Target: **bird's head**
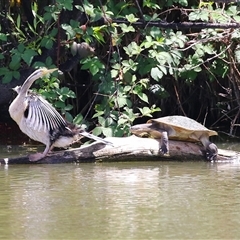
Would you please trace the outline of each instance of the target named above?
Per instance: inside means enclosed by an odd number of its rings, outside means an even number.
[[[50,69],[44,68],[40,68],[36,70],[26,79],[26,80],[22,86],[17,86],[11,89],[13,90],[19,94],[25,90],[25,91],[29,91],[28,90],[31,85],[35,80],[44,76],[57,70],[59,69],[57,68]]]
[[[31,74],[30,77],[36,79],[40,78],[44,76],[57,70],[59,69],[57,68],[50,69],[44,68],[40,68],[38,69]]]

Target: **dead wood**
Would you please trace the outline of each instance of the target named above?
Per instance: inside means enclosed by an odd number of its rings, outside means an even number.
[[[191,142],[174,141],[170,141],[170,156],[163,156],[159,151],[159,141],[155,139],[145,138],[141,138],[134,136],[119,138],[111,137],[113,138],[105,138],[109,141],[113,142],[114,147],[95,142],[95,143],[77,148],[64,151],[57,151],[50,154],[48,156],[37,162],[33,162],[29,161],[28,156],[21,157],[0,159],[0,164],[46,164],[69,163],[113,162],[126,161],[149,161],[153,160],[164,161],[206,161],[203,155],[202,146]],[[238,160],[240,153],[233,151],[219,149],[219,155],[217,161],[222,161],[226,162]]]

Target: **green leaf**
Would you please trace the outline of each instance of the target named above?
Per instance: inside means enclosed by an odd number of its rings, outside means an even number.
[[[53,82],[51,86],[56,89],[59,89],[59,83],[57,82]]]
[[[0,68],[0,76],[6,75],[9,71],[9,69],[5,67],[1,67],[3,68]]]
[[[47,57],[45,62],[47,67],[50,67],[52,64],[52,58],[49,56]]]
[[[97,74],[99,70],[98,66],[94,65],[91,65],[89,69],[91,73],[93,76]]]
[[[152,117],[151,111],[152,112],[150,108],[148,107],[142,107],[144,108],[139,108],[140,112],[141,112],[142,116],[147,116]]]
[[[99,111],[95,113],[92,118],[94,118],[104,115],[105,112],[103,111]]]
[[[20,77],[20,72],[18,71],[13,71],[13,77],[17,79],[21,78]]]
[[[2,83],[5,83],[3,84],[7,83],[11,82],[11,81],[13,77],[13,76],[12,72],[9,72],[5,75],[4,76],[2,79]]]
[[[20,55],[16,54],[12,56],[12,59],[9,65],[9,68],[13,70],[17,70],[20,66],[21,59]]]
[[[61,87],[63,88],[59,89],[59,93],[63,95],[67,95],[69,91],[69,88],[65,87]]]
[[[183,48],[185,44],[186,40],[187,42],[187,37],[184,35],[183,35],[181,31],[177,31],[176,33],[172,32],[170,34],[170,39],[166,39],[166,45],[169,41],[171,43],[167,45],[176,44],[181,48]]]
[[[196,10],[192,12],[189,15],[189,20],[192,21],[198,20],[207,21],[209,20],[209,12],[205,10]]]
[[[186,0],[178,0],[177,2],[183,6],[188,6],[188,1]]]
[[[22,55],[21,56],[24,61],[30,66],[34,56],[38,55],[34,50],[30,49],[26,49]]]
[[[71,11],[73,10],[73,0],[58,0],[58,3],[65,9]]]
[[[97,41],[101,43],[105,43],[104,34],[103,35],[102,31],[96,31],[96,27],[94,28],[93,29],[94,32],[93,33],[94,39],[95,37]]]
[[[85,12],[85,14],[91,16],[89,17],[93,17],[95,16],[94,9],[93,5],[88,2],[89,1],[84,1],[82,5],[84,6],[78,5],[76,5],[74,6],[82,12]]]
[[[116,78],[118,76],[119,72],[118,70],[112,69],[111,72],[111,76],[112,78]]]
[[[132,87],[128,85],[124,87],[124,93],[128,93],[132,88]]]
[[[159,65],[158,64],[158,68],[166,75],[167,75],[167,68],[165,66]]]
[[[34,67],[32,68],[37,68],[46,67],[46,65],[42,62],[37,61],[35,62],[34,62],[32,66]]]
[[[103,129],[102,127],[102,132],[104,135],[104,136],[108,137],[112,137],[113,136],[113,132],[111,128],[109,126],[108,128],[104,127]]]
[[[137,44],[136,42],[131,42],[127,47],[123,47],[124,51],[125,49],[126,54],[130,56],[130,57],[134,55],[139,55],[143,49],[138,45]]]
[[[0,33],[0,40],[3,41],[7,41],[7,35],[3,33]]]
[[[131,59],[127,60],[123,60],[122,63],[123,67],[124,65],[123,72],[125,73],[129,70],[131,69],[132,71],[136,71],[137,69],[138,62],[134,61]]]
[[[163,52],[159,52],[156,57],[158,62],[159,62],[160,65],[164,65],[166,62],[170,64],[173,62],[173,58],[170,53],[171,52],[167,52],[161,51]]]
[[[148,100],[148,96],[144,93],[139,93],[138,96],[141,100],[147,103],[149,103]]]
[[[55,105],[56,108],[63,109],[65,107],[65,103],[61,101],[56,101],[54,105]]]
[[[40,43],[41,45],[42,46],[48,49],[51,49],[53,45],[53,40],[51,39],[47,36],[45,37],[43,37]]]
[[[128,22],[133,23],[134,23],[139,19],[137,18],[132,14],[130,14],[125,16],[128,21]]]
[[[64,108],[65,111],[69,111],[73,109],[73,106],[71,104],[67,104]]]
[[[25,49],[25,48],[24,44],[20,43],[17,48],[20,53],[23,53]]]
[[[143,7],[147,7],[151,9],[160,9],[160,8],[159,4],[158,4],[151,0],[144,0],[143,3]]]
[[[122,31],[124,32],[122,33],[135,32],[135,28],[134,30],[133,26],[127,26],[127,25],[123,23],[124,24],[119,24],[119,26],[120,26]]]
[[[65,117],[68,122],[72,122],[73,121],[73,117],[69,112],[65,112]]]
[[[233,16],[238,14],[237,6],[232,5],[232,6],[229,7],[226,11],[226,12],[229,16]]]
[[[157,67],[155,67],[151,69],[151,73],[150,73],[152,78],[157,81],[163,77],[163,72]]]
[[[98,121],[101,126],[105,126],[106,120],[107,119],[101,116],[99,116],[98,119]]]
[[[132,108],[124,107],[124,111],[125,110],[123,113],[127,116],[129,121],[132,123],[136,118],[139,114],[138,113],[134,113]]]
[[[16,21],[17,25],[18,26],[16,27],[20,29],[21,19],[20,13],[17,18],[17,23]]]
[[[164,89],[164,87],[158,84],[153,84],[155,85],[152,85],[149,89],[152,93],[160,97],[162,98],[160,99],[163,99],[169,97],[169,93]]]
[[[53,28],[49,35],[51,37],[55,37],[57,35],[58,31],[58,29],[57,28]]]
[[[103,133],[102,132],[103,127],[95,127],[92,132],[93,136],[94,135],[98,136]]]
[[[157,27],[153,26],[155,27],[151,27],[150,31],[150,35],[155,39],[162,37],[162,32],[160,28],[158,27]]]
[[[127,97],[123,96],[119,96],[121,97],[117,97],[116,102],[118,103],[116,105],[120,108],[126,105],[128,105],[128,101]]]
[[[76,33],[72,27],[73,26],[71,26],[67,24],[62,24],[61,26],[63,30],[65,30],[69,40],[70,39],[71,39],[75,37],[76,35]]]
[[[78,124],[76,125],[81,125],[83,121],[83,116],[80,112],[78,115],[77,113],[77,117],[76,115],[74,119],[73,118],[73,123]]]
[[[236,22],[240,22],[240,16],[234,16],[233,18]]]

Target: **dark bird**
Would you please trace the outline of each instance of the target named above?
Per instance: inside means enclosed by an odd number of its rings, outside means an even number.
[[[41,159],[47,155],[49,151],[56,147],[65,147],[79,140],[81,135],[97,141],[99,141],[105,144],[112,145],[112,143],[84,131],[80,126],[67,122],[49,102],[39,95],[29,90],[29,89],[35,80],[55,71],[59,69],[56,68],[52,69],[41,68],[33,72],[25,81],[22,86],[18,86],[13,89],[19,94],[14,100],[9,107],[9,112],[12,119],[18,124],[21,131],[27,135],[32,139],[36,141],[40,142],[46,145],[46,147],[43,153],[36,153],[29,156],[29,161],[37,161]]]

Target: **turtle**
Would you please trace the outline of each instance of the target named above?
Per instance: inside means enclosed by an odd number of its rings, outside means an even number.
[[[135,135],[141,137],[149,137],[157,139],[161,139],[160,146],[160,152],[165,155],[169,155],[169,148],[168,139],[174,140],[196,142],[202,142],[204,149],[204,153],[207,160],[216,160],[218,152],[218,148],[214,143],[210,142],[209,137],[211,136],[218,135],[217,131],[210,130],[201,124],[194,120],[185,116],[174,115],[172,116],[167,116],[149,120],[144,124],[138,124],[131,127],[131,132]]]

